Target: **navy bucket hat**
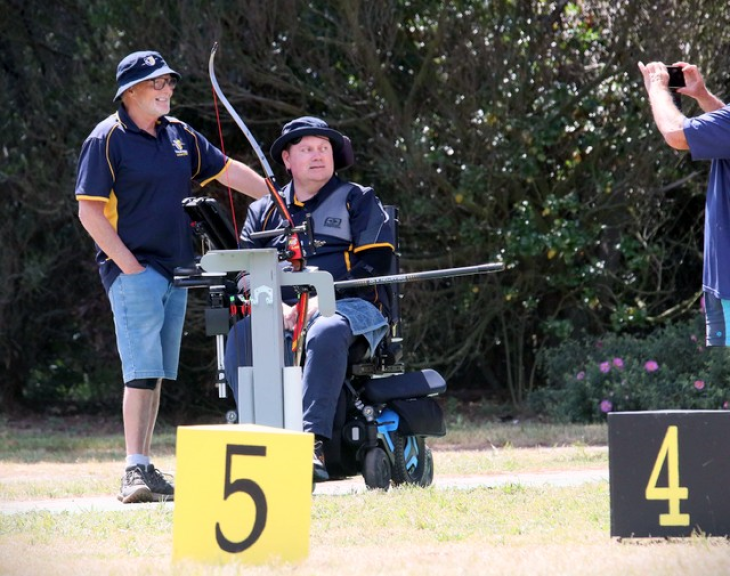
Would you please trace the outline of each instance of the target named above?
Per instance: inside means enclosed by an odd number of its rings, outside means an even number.
[[[354,156],[349,138],[328,126],[326,122],[318,118],[310,116],[304,116],[291,121],[283,127],[281,135],[271,146],[270,155],[275,162],[284,165],[282,154],[288,143],[306,136],[318,136],[328,138],[332,145],[335,170],[350,167],[354,162]]]
[[[156,78],[165,74],[169,74],[175,77],[179,80],[181,76],[169,67],[165,61],[159,53],[154,51],[139,51],[130,54],[121,60],[117,68],[116,78],[118,86],[118,89],[113,101],[117,101],[125,91],[134,85],[142,81]]]

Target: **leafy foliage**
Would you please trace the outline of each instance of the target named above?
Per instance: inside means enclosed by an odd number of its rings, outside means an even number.
[[[502,260],[508,269],[498,275],[406,285],[402,307],[409,365],[434,367],[448,376],[452,390],[467,389],[521,403],[546,381],[537,359],[541,351],[581,334],[646,333],[669,321],[685,318],[699,297],[703,194],[707,168],[665,147],[652,124],[636,61],[685,59],[699,65],[712,89],[721,96],[728,86],[728,39],[723,5],[705,0],[694,2],[566,1],[300,0],[222,2],[193,0],[128,2],[0,0],[0,99],[3,134],[0,207],[9,225],[0,228],[3,274],[0,278],[0,363],[3,373],[2,405],[43,396],[25,392],[55,385],[57,366],[84,391],[89,381],[108,391],[116,389],[116,356],[108,306],[94,270],[91,243],[75,218],[75,162],[82,142],[95,123],[111,112],[115,64],[129,51],[154,47],[184,76],[175,96],[174,113],[217,142],[218,126],[206,70],[212,42],[221,41],[216,70],[224,91],[267,151],[285,121],[302,114],[319,114],[353,139],[358,163],[345,175],[375,188],[384,201],[401,207],[402,268],[412,271]],[[202,332],[204,294],[191,296],[181,376],[173,401],[187,407],[211,396],[213,344]],[[221,112],[221,132],[227,153],[253,164],[256,159],[230,119]],[[240,224],[247,202],[239,196],[233,201]],[[223,187],[205,191],[228,203]],[[698,112],[686,102],[686,114]]]
[[[730,405],[730,356],[724,348],[707,348],[703,345],[704,315],[697,314],[689,321],[671,324],[643,338],[629,335],[608,334],[600,339],[571,340],[544,353],[543,361],[549,385],[533,393],[530,399],[533,408],[558,420],[573,422],[603,422],[608,412],[671,409],[728,409]]]

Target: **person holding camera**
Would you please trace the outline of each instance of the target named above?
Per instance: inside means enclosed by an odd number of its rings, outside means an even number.
[[[644,65],[640,61],[639,66],[647,92],[655,124],[669,146],[677,150],[689,150],[693,160],[710,160],[711,164],[706,201],[704,243],[703,286],[706,321],[706,346],[730,346],[730,267],[722,261],[730,252],[730,108],[708,90],[702,76],[696,66],[681,61],[669,67],[659,61]],[[688,119],[675,104],[673,93],[688,96],[695,99],[704,113]],[[674,80],[670,82],[670,72]]]

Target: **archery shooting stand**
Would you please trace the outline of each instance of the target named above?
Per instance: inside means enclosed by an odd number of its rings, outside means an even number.
[[[301,366],[285,366],[282,332],[283,320],[281,286],[310,286],[317,292],[320,314],[331,317],[335,312],[335,301],[333,279],[330,273],[313,268],[307,268],[298,272],[284,270],[279,266],[277,249],[258,249],[253,250],[212,250],[203,255],[200,261],[200,267],[204,272],[220,274],[245,270],[250,274],[251,331],[253,366],[243,366],[238,368],[238,388],[236,401],[239,423],[250,423],[299,431],[302,431]]]

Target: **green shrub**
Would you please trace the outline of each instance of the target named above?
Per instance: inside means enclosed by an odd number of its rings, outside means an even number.
[[[730,356],[725,348],[707,348],[704,344],[704,316],[698,315],[687,322],[674,324],[658,329],[644,337],[621,334],[609,334],[598,340],[568,341],[543,353],[541,361],[547,385],[530,396],[530,404],[533,409],[557,421],[582,422],[601,422],[611,411],[628,411],[674,409],[727,409],[730,405]]]

